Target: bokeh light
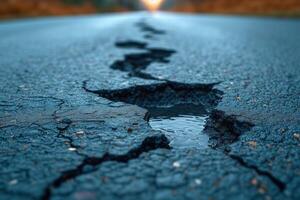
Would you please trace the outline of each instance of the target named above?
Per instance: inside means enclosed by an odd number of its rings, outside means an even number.
[[[158,10],[163,2],[165,1],[163,0],[141,0],[141,1],[149,11],[154,12]]]

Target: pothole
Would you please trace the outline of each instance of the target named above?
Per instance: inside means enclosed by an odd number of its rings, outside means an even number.
[[[95,93],[104,98],[114,101],[119,101],[140,106],[148,110],[149,112],[145,119],[149,122],[149,124],[154,130],[158,130],[162,132],[167,136],[171,143],[171,147],[178,149],[187,148],[192,148],[203,149],[208,147],[209,141],[209,135],[204,132],[209,115],[221,100],[222,92],[213,88],[215,84],[188,84],[173,82],[162,82],[162,83],[147,85],[135,86],[128,88],[116,90],[103,90],[93,91],[89,90],[84,86],[87,91]]]
[[[206,122],[209,116],[209,114],[202,105],[186,104],[180,104],[170,107],[164,107],[160,108],[156,107],[152,108],[148,108],[150,113],[149,124],[152,128],[152,129],[160,131],[166,135],[170,141],[170,145],[174,148],[190,148],[203,149],[207,148],[209,143],[209,139],[208,135],[203,132],[204,131]]]

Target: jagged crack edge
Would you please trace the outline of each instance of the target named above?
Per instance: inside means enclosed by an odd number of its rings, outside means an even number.
[[[214,109],[211,113],[207,122],[204,130],[206,134],[210,136],[210,140],[217,140],[217,143],[213,144],[210,144],[211,147],[221,149],[225,147],[225,149],[229,145],[237,141],[238,141],[239,137],[245,132],[250,130],[250,129],[255,125],[250,122],[246,121],[241,121],[234,115],[226,115],[223,111]]]
[[[242,158],[236,155],[228,154],[227,154],[230,158],[234,160],[242,166],[246,167],[246,168],[254,170],[256,173],[262,176],[264,176],[268,178],[276,185],[278,189],[282,192],[286,189],[286,184],[284,182],[277,178],[272,174],[270,172],[259,169],[257,166],[253,165],[252,165],[248,163]]]
[[[112,161],[123,163],[126,163],[133,159],[137,158],[142,154],[153,150],[160,149],[171,149],[169,143],[170,143],[166,136],[162,134],[158,135],[150,136],[145,138],[140,146],[132,149],[125,154],[121,155],[116,155],[108,153],[105,154],[101,157],[87,157],[83,160],[81,164],[74,169],[68,170],[64,172],[56,179],[45,188],[43,195],[41,199],[44,200],[49,200],[52,194],[52,190],[59,187],[64,183],[81,175],[93,172],[97,169],[95,168],[92,170],[84,171],[84,167],[89,166],[99,167],[102,163]]]
[[[134,89],[152,87],[157,87],[165,85],[171,86],[169,87],[174,88],[182,88],[184,87],[188,89],[191,88],[195,87],[204,92],[218,91],[217,94],[218,92],[221,96],[224,93],[218,90],[214,90],[214,87],[219,84],[220,84],[220,82],[208,84],[190,83],[191,84],[186,83],[182,83],[173,81],[165,80],[160,80],[161,82],[148,85],[136,85],[131,87],[120,89],[111,90],[107,89],[108,90],[104,89],[95,90],[89,89],[87,85],[89,80],[85,80],[84,82],[83,80],[82,88],[87,92],[95,94],[102,96],[104,94],[108,94],[113,92],[115,93],[124,92],[130,91]]]
[[[216,124],[221,122],[222,126],[227,126],[226,130],[230,132],[229,134],[236,136],[235,140],[237,140],[239,136],[241,136],[243,132],[249,131],[254,125],[252,123],[244,121],[240,121],[233,115],[227,115],[222,111],[218,110],[214,110],[211,115],[212,124],[209,124],[206,126],[210,126],[213,124]],[[258,175],[266,177],[278,188],[280,192],[284,191],[286,187],[286,184],[278,178],[277,178],[271,173],[267,171],[261,170],[258,166],[247,163],[243,158],[237,155],[230,154],[230,150],[227,149],[227,148],[229,144],[225,144],[225,146],[218,146],[212,147],[213,149],[221,151],[228,157],[233,160],[236,161],[239,165],[248,169],[254,170]],[[218,127],[217,129],[223,129],[219,127]]]

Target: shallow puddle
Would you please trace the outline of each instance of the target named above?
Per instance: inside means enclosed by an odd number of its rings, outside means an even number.
[[[148,108],[150,112],[151,116],[149,123],[154,130],[158,130],[163,132],[171,141],[170,145],[174,148],[192,148],[203,149],[208,147],[208,143],[209,137],[205,134],[203,132],[207,118],[208,118],[208,114],[202,106],[200,106],[189,104],[179,105],[167,108]]]

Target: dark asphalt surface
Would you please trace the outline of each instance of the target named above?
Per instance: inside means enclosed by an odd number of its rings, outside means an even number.
[[[143,13],[9,21],[0,22],[0,199],[74,199],[78,200],[113,199],[300,199],[300,44],[300,20],[213,16],[160,13],[153,16]],[[152,130],[148,123],[149,116],[146,107],[172,106],[179,103],[194,103],[203,105],[210,116],[204,132],[210,137],[210,146],[206,148],[176,148],[169,144],[169,139],[160,132]]]

